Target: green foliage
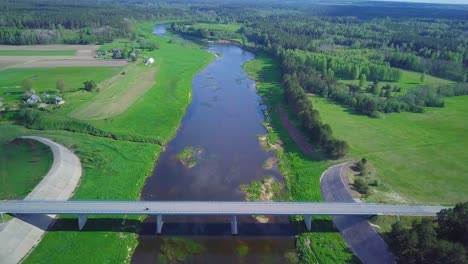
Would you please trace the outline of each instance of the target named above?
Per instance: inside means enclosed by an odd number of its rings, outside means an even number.
[[[201,158],[201,154],[203,153],[203,149],[199,148],[189,147],[185,147],[177,156],[180,162],[189,168],[196,166]]]
[[[199,244],[195,241],[191,239],[187,238],[180,238],[174,237],[172,238],[162,238],[161,252],[158,256],[157,263],[168,263],[188,261],[190,260],[190,256],[201,253],[204,249],[202,245]]]
[[[97,85],[94,80],[89,80],[91,81],[87,81],[83,82],[83,86],[84,85],[83,89],[89,92],[99,91],[97,90]]]
[[[457,204],[454,208],[441,210],[437,215],[438,221],[438,233],[440,237],[445,239],[451,241],[457,242],[463,244],[466,248],[468,245],[468,202]]]
[[[3,133],[0,137],[0,175],[2,179],[2,184],[0,184],[0,199],[23,199],[37,184],[47,173],[52,164],[53,156],[50,148],[36,141],[28,139],[13,139],[8,136],[4,138]],[[8,142],[2,142],[7,140],[12,140]],[[0,132],[5,132],[1,128]]]
[[[171,23],[171,30],[180,34],[196,37],[208,39],[225,39],[234,40],[239,42],[246,41],[245,39],[243,40],[240,33],[241,25],[237,24],[230,24],[208,23],[194,23],[196,24],[188,23]]]
[[[404,263],[441,263],[448,263],[453,264],[457,263],[464,264],[468,263],[468,253],[465,249],[468,245],[466,238],[467,230],[466,224],[468,220],[468,203],[456,204],[455,209],[445,209],[438,214],[437,220],[439,228],[437,229],[432,220],[424,219],[420,222],[415,221],[412,225],[412,229],[404,229],[398,221],[392,226],[392,230],[390,236],[390,244],[396,253],[398,261]]]
[[[19,49],[17,50],[0,50],[0,56],[71,56],[75,55],[77,51],[72,49],[68,50],[25,50]]]
[[[65,81],[62,79],[58,80],[57,79],[56,85],[56,89],[62,93],[64,93],[65,89]]]
[[[361,178],[357,178],[354,182],[354,188],[360,193],[365,196],[368,195],[369,191],[369,187],[367,183],[362,179]]]

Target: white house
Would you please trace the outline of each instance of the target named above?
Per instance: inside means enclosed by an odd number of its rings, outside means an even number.
[[[154,59],[153,58],[149,58],[146,62],[145,65],[150,65],[154,63]]]

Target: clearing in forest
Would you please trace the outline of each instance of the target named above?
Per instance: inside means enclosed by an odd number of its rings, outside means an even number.
[[[122,113],[127,109],[149,90],[155,85],[157,67],[149,67],[142,65],[134,65],[132,64],[125,68],[122,73],[98,84],[100,90],[98,94],[90,101],[82,105],[74,111],[69,114],[69,116],[75,118],[83,120],[98,120],[112,117]]]

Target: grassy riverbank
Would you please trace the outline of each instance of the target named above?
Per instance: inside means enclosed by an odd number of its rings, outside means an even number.
[[[81,134],[62,131],[45,131],[29,130],[19,126],[7,125],[0,125],[0,134],[10,138],[23,135],[35,135],[47,137],[73,150],[82,162],[83,172],[80,183],[72,199],[81,200],[86,199],[135,200],[139,198],[139,194],[147,176],[152,172],[154,163],[162,149],[159,145],[118,141]],[[63,217],[55,224],[51,231],[46,234],[41,242],[24,263],[104,263],[108,261],[116,263],[122,263],[127,261],[136,244],[137,232],[139,224],[135,217],[129,217],[125,219],[112,217],[96,220],[90,219],[82,232],[77,230],[76,216],[71,218]],[[92,231],[100,230],[100,232],[86,232],[87,230]],[[95,250],[99,248],[99,255]]]
[[[270,127],[268,137],[270,141],[280,140],[282,143],[282,149],[277,150],[277,155],[279,159],[279,167],[281,172],[285,178],[286,184],[291,196],[292,200],[301,201],[321,201],[320,184],[319,178],[321,174],[331,163],[327,161],[321,161],[319,157],[315,158],[304,155],[292,139],[282,124],[277,109],[278,104],[289,113],[287,106],[283,102],[283,91],[281,86],[279,65],[272,59],[262,56],[258,56],[257,58],[245,64],[244,68],[248,73],[250,77],[256,80],[258,89],[258,93],[262,96],[264,103],[268,106],[267,117],[267,121]],[[297,247],[300,259],[304,263],[359,263],[347,247],[338,231],[332,227],[331,217],[316,217],[313,221],[313,228],[312,232],[302,232],[297,241]],[[297,122],[295,118],[290,115],[291,120]],[[302,223],[298,221],[298,226],[302,227]]]
[[[47,146],[34,140],[24,139],[18,139],[11,141],[7,134],[0,133],[0,179],[2,179],[2,184],[0,184],[0,200],[7,199],[22,199],[33,189],[48,172],[52,165],[53,157],[51,149]]]
[[[173,43],[167,39],[152,36],[152,23],[137,25],[139,34],[158,42],[160,48],[146,55],[155,57],[156,63],[153,67],[158,67],[157,83],[123,113],[114,117],[103,120],[88,121],[95,126],[113,132],[132,135],[142,135],[146,137],[157,138],[166,143],[173,137],[191,99],[191,81],[193,76],[213,60],[214,56],[194,45],[186,45],[182,43]],[[73,199],[137,200],[146,178],[151,174],[158,156],[164,149],[158,145],[117,140],[78,133],[54,130],[30,130],[14,125],[0,125],[0,134],[8,138],[24,135],[37,135],[47,137],[60,143],[75,151],[83,164],[83,174]],[[83,231],[77,231],[76,217],[69,218],[65,217],[61,218],[25,261],[25,263],[124,263],[128,261],[137,243],[137,234],[141,223],[134,217],[97,219],[91,216]],[[67,116],[52,112],[51,117],[67,121]],[[71,112],[75,107],[70,106],[65,112]]]

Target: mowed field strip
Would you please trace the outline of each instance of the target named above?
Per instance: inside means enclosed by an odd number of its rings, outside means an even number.
[[[123,66],[127,64],[127,61],[123,60],[103,60],[94,58],[96,50],[100,47],[97,45],[43,45],[21,46],[16,46],[0,45],[0,71],[9,68],[25,68],[48,67],[63,67],[86,66]]]
[[[99,85],[100,91],[94,99],[84,104],[69,114],[69,116],[75,118],[83,120],[96,120],[108,118],[115,116],[123,112],[134,103],[150,89],[153,87],[156,81],[156,74],[157,68],[140,65],[134,65],[132,64],[124,69],[125,74],[120,74],[100,83]]]

